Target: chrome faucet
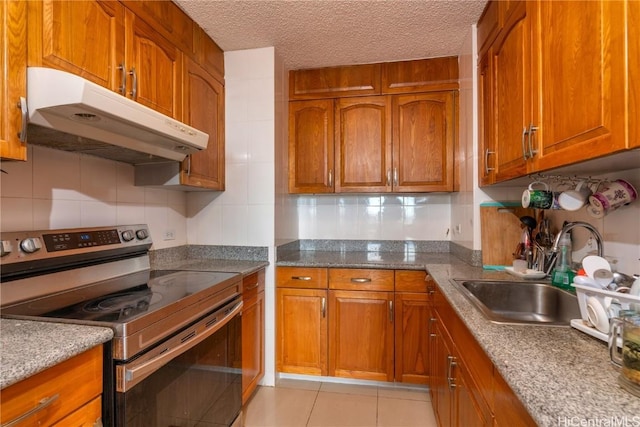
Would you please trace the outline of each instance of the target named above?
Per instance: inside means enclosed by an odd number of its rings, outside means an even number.
[[[566,223],[556,237],[550,250],[552,257],[545,271],[546,275],[550,275],[557,262],[558,246],[563,235],[576,227],[582,227],[590,231],[595,238],[597,246],[597,252],[598,256],[602,257],[604,253],[604,247],[603,238],[599,231],[592,225],[586,222],[580,221]]]

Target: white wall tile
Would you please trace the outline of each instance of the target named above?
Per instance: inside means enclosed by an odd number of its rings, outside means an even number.
[[[229,245],[236,245],[240,246],[247,245],[248,239],[248,234],[247,227],[249,216],[249,206],[245,204],[246,205],[222,205],[222,241],[218,244]]]
[[[81,214],[81,208],[82,202],[75,200],[55,199],[51,200],[37,199],[33,199],[33,215],[34,219],[33,223],[34,229],[40,229],[44,230],[49,229],[71,228],[81,226],[82,219]]]
[[[248,185],[247,192],[247,200],[248,204],[269,204],[273,205],[275,193],[274,170],[274,164],[265,162],[257,163],[252,162],[249,166],[247,172]]]
[[[117,223],[117,212],[116,205],[108,202],[96,201],[82,201],[80,204],[80,222],[79,226],[84,227],[92,227],[113,225]]]
[[[273,163],[275,150],[273,146],[274,142],[274,120],[262,120],[250,123],[247,127],[249,135],[248,142],[248,157],[251,162],[268,162]]]
[[[272,246],[275,239],[274,229],[275,231],[275,221],[273,205],[270,203],[265,204],[251,205],[248,210],[247,231],[247,245],[252,246]]]
[[[34,172],[33,183],[33,197],[40,199],[52,199],[83,200],[84,198],[81,193],[80,157],[66,152],[40,147],[38,148],[33,150],[33,168]]]
[[[247,163],[226,164],[226,175],[225,182],[226,190],[220,197],[220,202],[224,205],[245,205],[248,201],[248,188],[249,184],[248,175],[248,171],[249,167]]]
[[[116,207],[116,225],[143,224],[145,224],[144,205],[141,203],[119,203]]]
[[[0,166],[5,173],[0,173],[0,193],[3,198],[15,197],[22,198],[31,198],[33,194],[33,173],[32,162],[2,162]],[[27,153],[29,158],[34,155],[32,148],[28,148]]]
[[[0,204],[1,211],[0,216],[0,230],[5,231],[18,231],[34,229],[34,219],[33,215],[34,209],[33,205],[34,200],[30,198],[8,198],[2,197]]]
[[[86,155],[80,156],[80,189],[84,200],[91,200],[109,202],[115,202],[117,199],[117,162]]]
[[[117,202],[128,203],[134,203],[143,204],[145,199],[145,194],[144,187],[138,187],[134,186],[134,175],[135,171],[134,166],[119,162],[115,162],[116,166],[116,189],[117,193],[116,198]]]

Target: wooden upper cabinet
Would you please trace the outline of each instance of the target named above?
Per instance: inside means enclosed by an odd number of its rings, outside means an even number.
[[[300,70],[294,70],[289,72],[289,100],[295,100],[329,98],[380,94],[380,84],[381,64],[358,65]]]
[[[452,57],[446,57],[417,60],[382,63],[382,82],[381,89],[383,94],[423,92],[430,91],[453,90],[458,89],[459,85],[458,80],[458,58],[454,56]]]
[[[137,16],[141,18],[145,21],[153,25],[154,30],[160,34],[184,52],[191,52],[194,48],[194,28],[197,26],[190,17],[171,1],[151,1],[129,0],[120,0],[123,4]]]
[[[0,79],[0,160],[26,160],[27,156],[26,143],[19,139],[23,124],[26,125],[26,118],[22,117],[20,105],[22,97],[26,105],[27,27],[27,3],[19,0],[11,0],[0,3],[0,69],[4,70],[4,78]]]
[[[454,115],[454,91],[410,95],[399,95],[392,97],[393,136],[392,140],[393,152],[393,192],[453,191],[453,162],[454,138],[456,134]]]
[[[496,152],[496,180],[503,180],[525,175],[527,171],[527,166],[523,151],[526,140],[525,130],[529,127],[531,118],[531,108],[530,47],[530,20],[524,3],[519,3],[517,14],[515,10],[510,16],[490,53],[493,64],[492,76],[494,112],[493,118]]]
[[[489,1],[486,6],[477,24],[477,34],[478,56],[480,58],[485,54],[489,46],[493,43],[501,28],[501,22],[499,12],[499,1]]]
[[[482,57],[478,67],[478,98],[479,106],[478,110],[479,136],[479,148],[478,152],[479,172],[479,180],[480,186],[488,185],[495,182],[496,145],[494,131],[494,114],[496,110],[494,104],[493,68],[492,53],[490,49],[489,52]]]
[[[334,100],[313,100],[311,101],[297,101],[289,103],[289,192],[294,193],[333,193],[334,186]]]
[[[625,148],[625,82],[624,3],[606,0],[593,1],[537,1],[526,4],[533,9],[530,17],[535,20],[532,34],[533,64],[532,80],[536,89],[533,93],[533,125],[539,127],[534,135],[538,152],[533,158],[533,170],[537,171],[602,156]]]
[[[221,191],[225,189],[224,98],[224,85],[190,58],[185,58],[184,76],[184,110],[183,115],[185,123],[207,133],[209,137],[207,148],[199,152],[190,155],[183,161],[180,174],[181,184]]]
[[[124,94],[124,89],[121,88],[123,79],[122,70],[117,70],[118,66],[124,65],[124,8],[119,2],[94,0],[88,1],[74,1],[43,0],[28,2],[28,24],[29,28],[28,49],[28,66],[40,66],[53,68],[79,75],[99,85]]]
[[[194,27],[194,36],[193,57],[195,61],[220,81],[224,81],[224,53],[220,47],[205,33],[203,29],[196,25]]]
[[[629,99],[628,112],[629,117],[628,126],[628,139],[627,146],[630,148],[640,147],[640,43],[637,42],[640,40],[640,2],[636,1],[627,1],[627,35],[626,42],[628,50],[627,56],[628,60],[628,72],[627,79]]]
[[[370,97],[344,98],[336,100],[335,115],[335,163],[336,167],[335,186],[336,192],[387,192],[391,190],[391,109],[388,97],[382,96]]]
[[[126,50],[127,66],[131,75],[128,87],[128,95],[136,101],[168,116],[178,119],[182,118],[181,102],[182,78],[182,53],[177,47],[166,39],[151,26],[127,9],[125,16],[127,45]]]

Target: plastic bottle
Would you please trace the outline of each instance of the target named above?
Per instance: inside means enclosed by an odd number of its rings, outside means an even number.
[[[559,257],[556,265],[552,273],[552,284],[563,289],[572,289],[571,284],[575,276],[575,272],[573,272],[571,267],[572,259],[572,245],[570,233],[565,233],[561,238],[558,244]]]

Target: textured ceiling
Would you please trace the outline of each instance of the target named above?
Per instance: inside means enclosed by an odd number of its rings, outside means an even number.
[[[282,57],[287,69],[296,69],[378,62],[457,55],[470,26],[476,23],[487,0],[173,0],[211,36],[224,51],[229,51],[274,46],[278,55]]]

